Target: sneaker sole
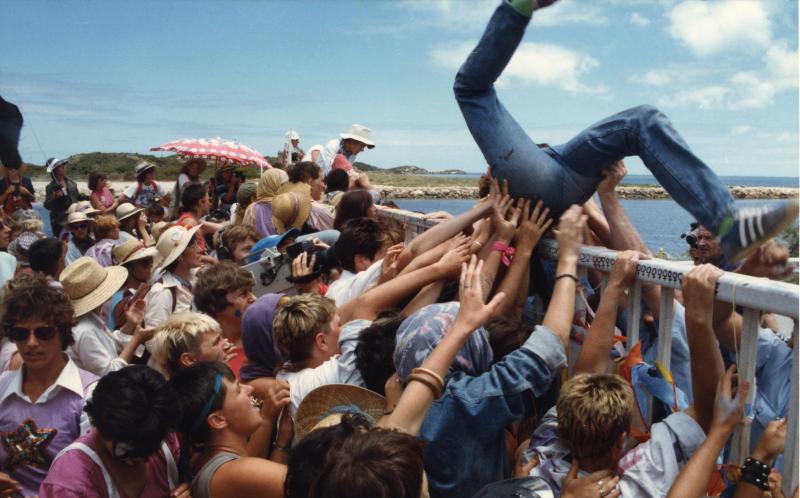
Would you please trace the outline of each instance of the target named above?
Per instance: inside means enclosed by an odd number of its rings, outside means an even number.
[[[791,201],[791,207],[785,211],[784,218],[775,228],[765,233],[765,235],[752,244],[735,254],[730,260],[732,262],[737,262],[748,257],[767,241],[778,235],[788,226],[798,218],[798,214],[800,214],[800,205],[797,200]]]

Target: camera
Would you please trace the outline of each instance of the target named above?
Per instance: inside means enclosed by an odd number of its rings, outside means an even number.
[[[308,254],[308,258],[312,255],[316,255],[316,260],[313,270],[316,271],[326,272],[338,266],[339,262],[335,254],[333,247],[325,248],[316,247],[312,241],[306,240],[307,241],[297,242],[287,247],[286,252],[291,261],[304,252]]]

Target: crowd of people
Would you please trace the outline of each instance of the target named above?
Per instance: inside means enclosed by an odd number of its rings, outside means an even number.
[[[793,337],[784,337],[773,315],[761,316],[754,386],[736,378],[743,320],[740,309],[716,299],[716,285],[725,271],[779,280],[791,272],[787,250],[770,238],[798,215],[796,200],[763,210],[737,210],[715,174],[696,158],[658,110],[639,107],[603,121],[564,146],[536,146],[519,128],[494,95],[493,84],[514,51],[532,13],[552,0],[507,0],[499,6],[479,44],[457,75],[455,92],[470,129],[491,166],[479,182],[480,199],[464,214],[434,213],[435,226],[408,241],[401,223],[381,213],[392,209],[354,164],[357,154],[376,145],[368,127],[355,124],[338,138],[303,151],[298,133],[290,129],[276,165],[249,183],[232,162],[210,167],[202,158],[188,158],[173,186],[149,161],[134,166],[135,184],[117,191],[102,172],[90,173],[84,190],[69,174],[69,159],[50,159],[46,166],[51,181],[40,196],[16,151],[1,151],[0,300],[0,497],[397,497],[685,497],[716,496],[783,498],[781,467],[786,439]],[[616,186],[627,173],[621,157],[638,153],[676,200],[698,219],[686,237],[695,266],[683,276],[671,326],[660,326],[661,287],[641,286],[640,343],[626,347],[627,305],[639,260],[653,257],[617,199]],[[292,262],[286,291],[253,295],[257,276],[247,269],[267,250]],[[577,272],[581,245],[596,245],[619,251],[609,274]],[[750,433],[751,449],[745,462],[730,462],[730,434],[743,423]],[[655,363],[660,330],[671,334],[670,372]],[[557,261],[535,255],[539,240],[553,237],[558,243]],[[49,213],[49,228],[37,208],[39,199]]]

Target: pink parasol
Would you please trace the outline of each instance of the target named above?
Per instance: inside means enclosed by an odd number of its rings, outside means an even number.
[[[169,151],[174,152],[180,157],[211,159],[221,163],[233,163],[245,166],[258,166],[262,170],[271,168],[270,163],[256,150],[235,141],[224,140],[218,137],[211,139],[183,139],[172,141],[150,149],[152,151]]]

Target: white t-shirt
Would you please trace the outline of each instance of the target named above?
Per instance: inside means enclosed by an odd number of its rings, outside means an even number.
[[[705,433],[696,421],[684,412],[670,414],[664,421],[651,425],[651,439],[638,445],[629,451],[620,459],[616,471],[621,478],[618,486],[624,498],[658,498],[666,496],[682,468],[705,440]],[[525,451],[537,455],[541,463],[530,471],[530,475],[543,477],[555,488],[561,489],[563,481],[572,464],[568,461],[569,449],[557,438],[557,413],[554,406],[547,413],[531,438],[532,449]],[[587,472],[579,471],[578,478],[588,476]]]
[[[295,372],[280,372],[276,378],[280,380],[286,380],[290,386],[290,413],[293,419],[302,400],[313,390],[324,385],[335,384],[349,384],[364,387],[364,381],[356,365],[355,351],[360,331],[370,326],[372,322],[367,320],[352,320],[341,328],[339,339],[340,354],[332,357],[316,368],[308,368]]]
[[[333,299],[336,303],[337,307],[340,307],[351,300],[356,298],[374,287],[380,279],[383,260],[382,258],[372,264],[369,268],[358,273],[354,273],[344,270],[339,278],[330,285],[326,293],[326,297]]]

